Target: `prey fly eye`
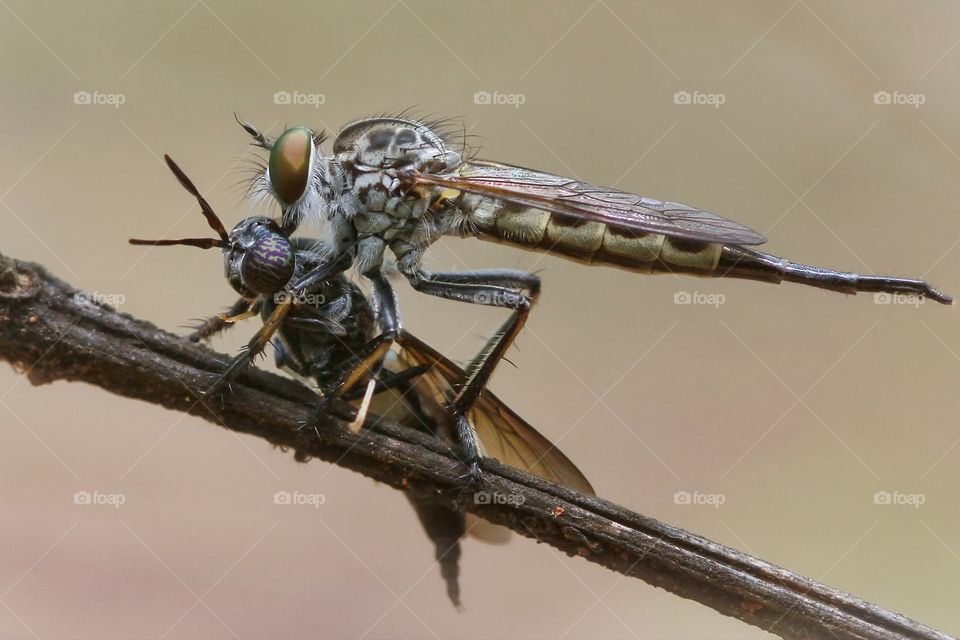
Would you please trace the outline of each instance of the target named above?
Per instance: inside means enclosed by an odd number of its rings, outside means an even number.
[[[269,165],[269,178],[272,189],[279,201],[285,206],[294,204],[303,197],[307,189],[313,166],[315,149],[313,132],[309,128],[298,126],[286,130],[275,142],[270,152]]]
[[[240,267],[240,273],[243,285],[250,290],[259,294],[272,294],[281,291],[293,276],[295,268],[295,259],[294,252],[287,238],[279,232],[266,230],[258,234],[254,242],[245,250]]]

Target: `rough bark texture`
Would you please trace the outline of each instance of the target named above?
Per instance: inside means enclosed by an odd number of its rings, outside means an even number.
[[[278,446],[293,450],[298,459],[321,458],[395,487],[424,495],[457,494],[464,471],[447,447],[438,441],[378,419],[360,434],[352,434],[334,417],[316,433],[293,428],[308,415],[311,392],[292,380],[255,369],[244,373],[221,402],[203,402],[200,393],[210,385],[229,358],[76,294],[77,290],[52,276],[40,265],[0,257],[0,354],[37,385],[60,379],[88,382],[109,391],[197,415],[225,428],[261,437]],[[771,564],[600,499],[584,496],[488,460],[485,465],[486,491],[515,497],[512,504],[465,504],[466,510],[544,543],[709,606],[719,612],[787,638],[944,639],[951,637]],[[349,406],[340,406],[337,412],[349,417]]]

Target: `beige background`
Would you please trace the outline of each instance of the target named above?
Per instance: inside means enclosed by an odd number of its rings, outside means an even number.
[[[47,263],[58,275],[172,331],[233,301],[217,255],[184,248],[147,250],[126,245],[126,238],[207,234],[202,218],[159,159],[166,151],[182,164],[230,226],[248,213],[237,187],[251,152],[232,111],[276,134],[286,122],[334,129],[355,117],[417,105],[431,114],[461,115],[482,143],[482,155],[709,208],[769,234],[771,252],[816,265],[929,279],[950,293],[960,294],[958,238],[960,6],[954,3],[783,1],[759,2],[292,3],[230,2],[3,2],[0,6],[0,206],[4,253]],[[430,252],[433,268],[503,266],[542,270],[546,295],[493,387],[510,405],[563,447],[606,498],[751,553],[955,634],[960,632],[960,541],[957,397],[960,368],[957,312],[935,305],[887,305],[796,286],[642,276],[579,265],[475,241],[448,240]],[[467,612],[457,614],[446,600],[430,547],[402,497],[324,462],[297,466],[287,454],[196,420],[75,383],[33,388],[6,366],[0,373],[0,629],[2,637],[230,637],[761,638],[766,634],[697,605],[523,539],[501,548],[466,542],[461,576]],[[417,295],[403,282],[397,284],[407,326],[456,358],[468,358],[503,314]],[[323,494],[320,509],[274,505],[274,491]],[[124,495],[122,507],[74,505],[77,490]],[[721,107],[674,104],[678,91],[723,94]],[[721,507],[674,504],[679,490],[724,496]],[[277,90],[325,96],[320,106],[274,104]],[[123,94],[122,106],[73,103],[77,91]],[[522,106],[474,104],[477,91],[523,95]],[[677,292],[723,295],[720,307],[673,304]],[[920,507],[874,504],[877,491],[923,496]],[[874,104],[878,90],[923,97],[923,105]],[[251,323],[215,346],[233,351],[254,328]]]

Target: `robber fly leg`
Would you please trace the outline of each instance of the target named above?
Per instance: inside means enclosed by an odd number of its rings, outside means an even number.
[[[209,338],[226,329],[232,327],[236,321],[259,313],[260,301],[240,297],[226,312],[218,314],[205,320],[195,328],[194,332],[188,336],[189,341],[196,342]]]
[[[235,357],[221,375],[205,393],[205,397],[214,397],[222,392],[236,376],[252,363],[255,358],[265,350],[266,346],[285,318],[293,304],[293,298],[287,297],[284,301],[277,305],[273,312],[263,325],[254,335],[239,355]]]
[[[539,287],[539,278],[532,274],[512,269],[488,269],[462,272],[429,272],[418,270],[405,275],[415,290],[439,297],[488,306],[493,306],[518,310],[529,309],[532,303],[532,298],[521,291]]]
[[[467,416],[500,361],[523,327],[540,291],[540,280],[536,275],[512,269],[489,269],[463,272],[440,272],[430,273],[419,270],[406,274],[415,290],[440,297],[474,303],[513,309],[514,313],[493,337],[468,369],[469,377],[452,402],[450,407],[455,426],[455,434],[464,454],[464,461],[468,468],[468,480],[475,489],[480,483],[479,453],[475,434]],[[406,265],[400,260],[401,271]]]
[[[530,274],[523,274],[528,277],[529,303],[525,308],[515,311],[489,340],[476,358],[467,366],[468,378],[451,403],[450,407],[456,426],[456,433],[467,458],[471,481],[476,482],[479,478],[479,461],[476,443],[476,436],[467,416],[487,384],[495,369],[526,323],[531,308],[538,298],[540,291],[540,280]]]
[[[530,307],[521,310],[515,311],[492,337],[488,341],[480,353],[467,367],[468,379],[453,401],[453,408],[456,413],[463,414],[470,410],[487,384],[494,370],[525,325],[530,312]],[[536,284],[530,287],[530,305],[534,304],[539,296],[540,290],[539,279]]]

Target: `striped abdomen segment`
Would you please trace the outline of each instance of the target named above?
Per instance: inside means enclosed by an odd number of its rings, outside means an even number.
[[[481,234],[498,241],[559,255],[590,264],[603,264],[646,273],[667,271],[709,275],[716,269],[723,250],[723,244],[680,239],[653,233],[646,233],[614,228],[601,222],[591,221],[572,222],[543,210],[507,205],[497,202],[486,208],[482,202],[469,217]]]

